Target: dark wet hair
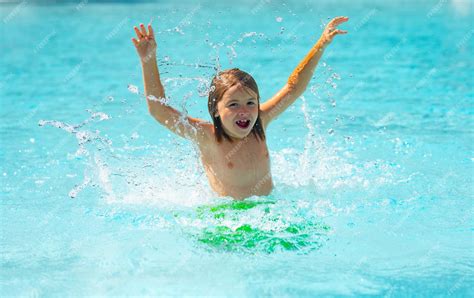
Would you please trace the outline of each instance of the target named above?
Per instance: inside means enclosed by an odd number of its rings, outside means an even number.
[[[215,114],[217,111],[217,104],[222,98],[225,92],[236,84],[240,84],[250,89],[257,94],[258,112],[257,120],[251,131],[258,140],[265,140],[265,135],[262,122],[260,116],[260,97],[257,84],[251,75],[237,68],[220,71],[212,80],[208,100],[208,109],[214,125],[216,138],[217,142],[221,142],[223,138],[231,142],[233,141],[230,136],[225,133],[220,117],[216,117]]]

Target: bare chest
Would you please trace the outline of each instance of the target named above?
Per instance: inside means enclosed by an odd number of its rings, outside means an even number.
[[[215,175],[217,180],[227,185],[232,185],[240,187],[248,187],[269,176],[270,170],[270,163],[268,149],[265,141],[258,141],[253,136],[236,142],[226,142],[221,144],[217,144],[215,148],[202,157],[203,163],[209,175]]]

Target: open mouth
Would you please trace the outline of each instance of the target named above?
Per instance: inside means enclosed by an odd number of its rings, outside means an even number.
[[[250,124],[250,120],[239,120],[235,122],[237,126],[243,129],[244,129],[248,128]]]

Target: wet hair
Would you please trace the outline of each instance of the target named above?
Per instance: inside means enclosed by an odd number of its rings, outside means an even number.
[[[258,112],[257,120],[254,125],[251,131],[258,140],[265,140],[265,135],[262,122],[260,116],[260,97],[258,87],[253,77],[249,74],[237,68],[220,71],[212,80],[208,100],[208,109],[214,125],[216,140],[220,143],[224,138],[232,143],[231,137],[224,131],[220,117],[215,115],[217,112],[217,104],[222,98],[225,92],[232,87],[240,83],[243,86],[248,88],[257,94]]]

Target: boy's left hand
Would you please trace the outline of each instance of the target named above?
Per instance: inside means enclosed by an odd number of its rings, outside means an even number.
[[[132,41],[136,48],[138,54],[143,63],[151,58],[155,57],[157,45],[155,40],[153,28],[148,24],[148,33],[144,25],[145,24],[140,24],[140,30],[135,25],[134,29],[137,36],[136,38],[132,38]]]
[[[345,34],[348,32],[344,30],[337,29],[337,26],[349,20],[349,19],[350,18],[341,16],[342,17],[337,17],[333,19],[326,25],[325,29],[322,34],[321,38],[323,41],[325,45],[329,44],[336,35],[341,34]]]

